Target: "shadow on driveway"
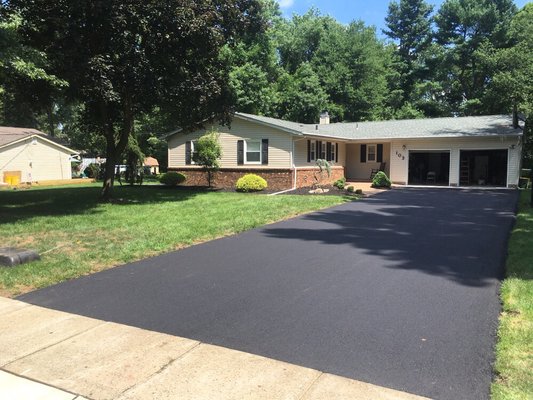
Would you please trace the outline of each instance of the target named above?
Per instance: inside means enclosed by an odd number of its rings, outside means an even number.
[[[504,261],[505,254],[494,248],[495,240],[499,242],[504,239],[513,223],[516,210],[517,193],[506,190],[397,189],[365,200],[364,208],[345,205],[303,216],[305,223],[297,227],[278,226],[264,229],[264,233],[271,237],[335,245],[349,245],[369,255],[377,256],[384,262],[378,267],[419,270],[427,274],[444,276],[460,284],[471,286],[483,286],[502,276],[501,263],[494,263],[494,255]]]

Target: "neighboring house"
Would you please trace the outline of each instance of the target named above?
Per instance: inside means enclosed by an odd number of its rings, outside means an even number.
[[[145,169],[148,173],[152,175],[156,175],[159,174],[159,165],[158,160],[152,157],[146,157],[144,161],[144,165]]]
[[[252,172],[263,176],[274,190],[313,185],[317,158],[326,159],[333,165],[330,182],[344,176],[349,180],[370,180],[372,170],[382,168],[394,183],[408,185],[478,186],[517,187],[519,177],[522,143],[522,127],[513,128],[512,117],[504,115],[349,123],[330,123],[327,113],[321,115],[320,124],[303,124],[272,118],[241,113],[236,113],[230,127],[209,124],[205,128],[218,130],[223,151],[220,168],[215,178],[215,186],[232,187],[241,175]],[[168,136],[169,169],[187,174],[187,185],[206,185],[205,176],[192,160],[195,142],[207,129],[184,134],[178,130]]]
[[[72,178],[71,163],[72,156],[78,155],[78,152],[58,143],[42,132],[29,128],[0,127],[0,183],[11,184],[39,182],[51,180],[66,180]]]

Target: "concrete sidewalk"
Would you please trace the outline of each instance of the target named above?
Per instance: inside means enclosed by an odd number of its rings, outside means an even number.
[[[315,370],[251,354],[203,343],[197,341],[52,310],[5,298],[0,297],[0,365],[0,398],[19,399],[73,400],[90,399],[242,399],[296,399],[300,400],[337,399],[423,399],[421,397],[325,373]]]

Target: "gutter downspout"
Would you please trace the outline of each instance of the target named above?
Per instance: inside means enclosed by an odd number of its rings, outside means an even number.
[[[293,144],[297,141],[304,140],[307,138],[301,138],[297,140],[293,139],[291,143],[291,163],[292,167],[291,167],[294,172],[294,175],[293,184],[292,188],[277,192],[268,194],[272,196],[296,190],[297,188],[297,171],[296,166],[294,160],[294,153],[295,145]]]

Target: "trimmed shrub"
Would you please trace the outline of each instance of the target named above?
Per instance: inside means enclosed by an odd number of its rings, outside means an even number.
[[[351,193],[354,192],[355,189],[354,186],[349,186],[345,188],[347,189],[346,190]]]
[[[265,179],[255,174],[247,174],[240,178],[239,178],[236,184],[236,190],[240,192],[247,192],[262,191],[268,187],[267,182]]]
[[[334,186],[341,190],[344,189],[346,183],[346,179],[347,178],[343,177],[334,182],[333,185]]]
[[[391,182],[387,176],[383,171],[378,171],[380,172],[377,172],[372,181],[372,187],[375,188],[390,188],[391,186]]]
[[[355,189],[355,194],[360,195],[364,194],[363,193],[362,189],[357,189],[356,191]]]
[[[175,186],[182,183],[186,180],[186,176],[183,174],[176,172],[168,172],[161,175],[160,175],[159,179],[160,183],[161,183],[167,186]]]

